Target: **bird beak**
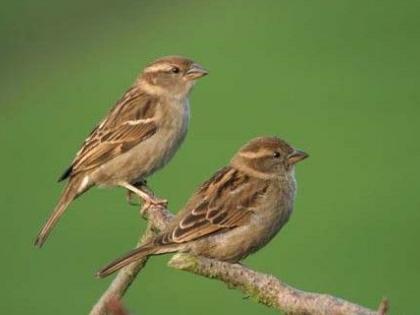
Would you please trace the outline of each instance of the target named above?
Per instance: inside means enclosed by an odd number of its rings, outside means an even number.
[[[294,150],[287,158],[288,163],[289,165],[293,165],[309,157],[310,156],[306,153],[302,151],[298,150]]]
[[[186,77],[191,80],[195,80],[200,78],[208,74],[208,71],[201,66],[201,65],[194,63],[190,66],[190,67],[188,71],[186,73]]]

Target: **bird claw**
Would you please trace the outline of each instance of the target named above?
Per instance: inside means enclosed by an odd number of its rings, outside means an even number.
[[[154,199],[145,200],[144,204],[144,208],[145,207],[149,208],[154,206],[155,207],[159,207],[166,208],[168,204],[168,201],[164,199],[156,198],[152,198]]]
[[[166,199],[154,198],[150,198],[152,199],[144,200],[143,206],[140,210],[140,214],[143,216],[145,216],[147,210],[151,208],[151,207],[155,207],[166,208],[168,204],[168,202]]]

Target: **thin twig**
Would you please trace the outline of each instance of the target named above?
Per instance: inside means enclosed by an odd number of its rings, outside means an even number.
[[[229,287],[238,289],[260,303],[282,311],[289,315],[386,315],[389,308],[388,301],[384,299],[380,305],[378,311],[371,310],[358,305],[330,295],[324,294],[305,292],[292,287],[284,283],[273,276],[257,272],[238,264],[232,264],[201,257],[196,257],[185,254],[177,254],[167,263],[174,268],[191,272],[205,277],[219,280],[225,282]],[[130,285],[145,265],[146,259],[132,264],[121,270],[103,295],[91,311],[89,315],[106,315],[106,305],[110,298],[117,297],[122,297]],[[156,229],[160,230],[166,227],[173,217],[169,211],[160,207],[151,207],[145,212],[149,222],[148,228],[142,237],[140,244],[152,237]]]
[[[110,285],[90,311],[89,315],[103,315],[107,314],[107,307],[108,303],[111,299],[120,298],[122,297],[134,281],[141,270],[145,267],[148,258],[144,258],[120,270],[115,278]],[[137,246],[140,246],[151,239],[154,234],[154,230],[163,228],[171,219],[173,215],[165,209],[157,207],[150,207],[145,215],[148,217],[149,222],[146,230],[139,240]]]

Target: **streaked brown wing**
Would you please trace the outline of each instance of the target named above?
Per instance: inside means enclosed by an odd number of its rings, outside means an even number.
[[[230,167],[226,167],[217,173],[201,187],[199,191],[189,202],[178,218],[175,225],[169,230],[159,236],[156,240],[157,244],[181,243],[197,239],[204,236],[226,230],[232,229],[240,225],[249,218],[268,188],[268,185],[257,183],[260,179],[252,178],[237,170]]]
[[[147,139],[157,132],[157,124],[152,121],[149,122],[140,123],[137,125],[131,125],[127,124],[120,126],[115,130],[111,130],[103,135],[95,146],[80,155],[73,165],[73,174],[86,171],[95,168],[120,155],[126,152],[141,142]]]
[[[77,154],[71,166],[60,179],[64,179],[77,173],[88,171],[101,165],[126,152],[138,144],[154,135],[158,128],[157,122],[154,118],[156,110],[157,101],[152,97],[144,93],[135,86],[126,92],[109,113],[105,119],[92,131],[90,135],[85,141],[82,147]]]

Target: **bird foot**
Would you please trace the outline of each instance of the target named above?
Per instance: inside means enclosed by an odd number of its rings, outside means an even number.
[[[166,208],[168,204],[168,202],[166,199],[162,199],[154,197],[143,200],[144,201],[143,206],[140,210],[140,214],[143,216],[145,216],[147,210],[151,208],[151,207],[155,207]]]

